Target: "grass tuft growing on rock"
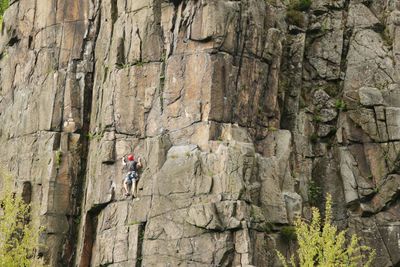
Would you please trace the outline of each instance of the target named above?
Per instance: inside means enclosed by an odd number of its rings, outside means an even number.
[[[61,165],[62,161],[62,152],[61,150],[57,150],[55,154],[55,160],[56,166],[58,169]]]
[[[335,102],[335,106],[337,110],[344,111],[346,109],[346,105],[344,101],[341,99],[337,99]]]
[[[311,180],[309,184],[308,193],[309,203],[314,206],[318,204],[322,199],[322,188],[318,186],[315,182],[316,181]]]

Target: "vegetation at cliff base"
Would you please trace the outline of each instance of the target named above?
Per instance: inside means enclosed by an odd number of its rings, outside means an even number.
[[[0,24],[2,24],[3,18],[4,13],[7,8],[8,8],[9,4],[9,0],[0,0]]]
[[[21,196],[15,194],[12,190],[12,178],[0,169],[0,182],[1,180],[0,202],[0,266],[11,267],[32,266],[36,267],[43,266],[42,262],[36,258],[36,250],[39,246],[38,237],[39,233],[30,220],[30,206],[24,202]]]
[[[370,266],[375,256],[375,252],[370,247],[359,245],[359,238],[354,234],[348,242],[346,239],[346,231],[338,231],[337,227],[332,224],[332,203],[331,196],[328,194],[325,211],[325,220],[322,222],[318,208],[313,208],[312,213],[312,219],[310,225],[300,218],[295,221],[295,231],[299,247],[295,255],[292,255],[289,263],[287,263],[285,258],[278,250],[277,253],[280,260],[284,267],[293,266],[309,267],[316,266],[332,267],[341,266],[351,267],[362,266]]]

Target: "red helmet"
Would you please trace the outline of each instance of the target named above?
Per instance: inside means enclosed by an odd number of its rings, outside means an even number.
[[[134,157],[131,153],[131,155],[127,155],[129,156],[127,157],[129,161],[134,161]]]

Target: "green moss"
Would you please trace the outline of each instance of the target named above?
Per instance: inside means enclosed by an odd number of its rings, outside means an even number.
[[[128,63],[117,63],[116,65],[117,69],[125,69],[130,67],[132,65]]]
[[[296,228],[293,226],[285,226],[281,228],[280,234],[283,240],[287,241],[285,242],[289,242],[295,240],[296,240]]]
[[[145,232],[142,230],[139,231],[139,236],[138,237],[140,242],[142,242],[144,240],[144,236]]]
[[[58,169],[61,165],[62,159],[62,152],[61,150],[57,150],[55,154],[55,160],[56,166]]]
[[[255,212],[253,208],[254,207],[251,207],[250,212],[250,217],[252,220],[255,216]]]
[[[386,46],[392,46],[393,44],[393,39],[390,34],[388,28],[385,27],[383,31],[381,33],[381,37],[383,41]]]
[[[314,144],[317,143],[318,139],[318,135],[315,133],[314,133],[310,136],[309,140],[310,138],[310,142]]]
[[[320,115],[316,114],[313,116],[313,121],[318,123],[321,122],[322,122],[322,117]]]
[[[46,74],[49,75],[54,73],[55,71],[52,65],[50,63],[47,67],[47,69]]]

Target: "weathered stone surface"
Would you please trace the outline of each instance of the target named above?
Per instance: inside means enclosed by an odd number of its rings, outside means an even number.
[[[15,178],[15,190],[35,207],[32,218],[47,228],[41,240],[48,246],[39,249],[45,260],[51,266],[280,266],[274,249],[290,254],[296,248],[280,236],[282,226],[291,225],[296,216],[310,217],[311,205],[323,206],[325,193],[332,193],[334,222],[342,229],[348,226],[379,253],[374,266],[399,266],[399,215],[400,91],[399,83],[400,41],[399,4],[394,1],[346,1],[314,0],[309,10],[298,12],[296,18],[289,18],[287,1],[242,0],[162,1],[147,0],[89,1],[20,1],[13,1],[5,13],[0,38],[0,162]],[[130,153],[142,158],[137,199],[126,198],[123,193],[121,158]]]
[[[354,160],[352,158],[350,153],[345,149],[340,149],[340,170],[341,176],[343,180],[343,186],[345,199],[347,204],[349,204],[357,200],[358,200],[357,185],[355,176],[353,172],[355,163],[353,165]]]
[[[350,136],[352,131],[355,135],[355,140],[365,139],[364,135],[366,134],[368,137],[376,141],[379,141],[380,139],[378,131],[377,124],[375,120],[375,115],[374,111],[370,109],[361,108],[356,110],[351,110],[347,113],[349,117],[351,120],[355,125],[350,126],[351,128],[346,130],[351,132],[347,134]],[[355,128],[360,127],[363,131],[364,132],[357,133],[358,129],[350,129],[354,127]]]
[[[393,197],[400,191],[400,175],[390,175],[382,181],[377,185],[378,191],[376,195],[372,198],[371,203],[361,204],[361,208],[367,212],[376,213],[383,209],[385,206],[390,205],[392,201],[394,201]]]
[[[319,113],[319,120],[322,122],[327,122],[331,121],[337,117],[337,111],[335,109],[331,109],[323,108],[325,109],[321,109]]]
[[[389,140],[399,140],[400,138],[400,108],[390,107],[389,107],[385,110],[386,112],[387,128]]]
[[[313,69],[319,77],[324,78],[328,80],[337,79],[340,77],[340,70],[341,56],[343,49],[343,28],[341,27],[343,14],[340,10],[336,12],[326,13],[317,18],[317,26],[313,30],[321,31],[323,34],[314,40],[307,51],[308,60]]]
[[[375,87],[379,89],[385,89],[397,79],[392,58],[388,55],[388,51],[383,42],[381,36],[377,33],[369,29],[364,30],[356,30],[350,44],[347,60],[347,66],[346,77],[344,87],[345,91],[355,90],[363,86],[368,86]]]
[[[362,28],[369,28],[376,27],[380,22],[371,11],[369,8],[362,3],[351,3],[349,9],[349,18],[347,22],[347,26],[349,27]]]
[[[362,245],[367,243],[371,245],[376,251],[376,258],[374,262],[377,266],[390,266],[391,264],[390,256],[388,251],[388,247],[386,246],[385,241],[380,233],[378,226],[373,218],[367,218],[351,217],[349,220],[349,225],[352,232],[356,231],[360,234]]]
[[[370,87],[363,87],[359,89],[359,93],[360,103],[365,106],[369,107],[371,106],[382,105],[383,103],[383,98],[381,93],[378,89]]]
[[[264,145],[265,149],[264,154],[267,158],[259,157],[259,169],[261,181],[260,196],[261,205],[263,208],[265,217],[268,218],[268,222],[284,224],[289,222],[288,213],[286,209],[290,210],[290,214],[293,214],[293,209],[297,210],[296,204],[293,204],[293,200],[297,201],[296,197],[293,198],[290,192],[293,188],[293,183],[290,171],[289,170],[288,162],[290,155],[290,144],[291,136],[288,131],[278,131],[271,134]],[[282,191],[290,191],[285,193]],[[288,198],[284,196],[287,194]]]

